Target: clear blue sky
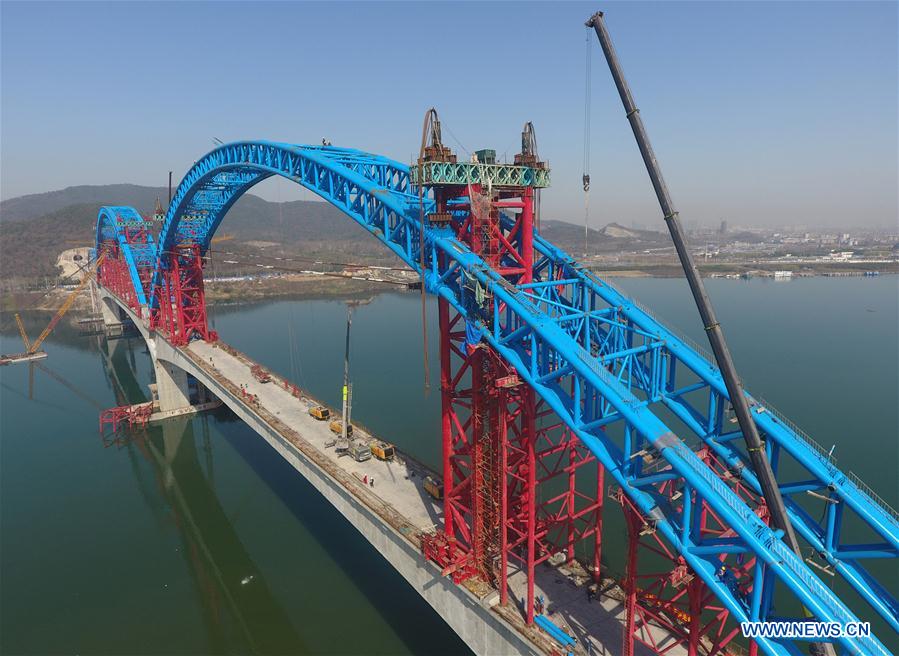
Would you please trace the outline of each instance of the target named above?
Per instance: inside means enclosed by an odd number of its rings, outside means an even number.
[[[553,166],[553,187],[544,194],[544,217],[583,222],[581,176],[586,18],[601,7],[680,211],[687,222],[715,224],[724,217],[733,225],[897,225],[897,4],[893,2],[435,3],[170,3],[2,2],[0,6],[2,198],[84,184],[124,182],[163,185],[170,168],[178,179],[217,137],[223,140],[257,138],[316,144],[321,138],[406,160],[417,150],[423,112],[433,104],[441,113],[449,146],[516,153],[522,123],[534,121],[541,153]],[[591,35],[593,74],[591,223],[660,223],[659,212],[599,47]],[[257,191],[266,198],[298,199],[300,191],[269,181]]]

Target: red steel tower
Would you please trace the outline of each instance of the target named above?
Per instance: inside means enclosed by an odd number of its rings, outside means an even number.
[[[550,558],[573,561],[577,544],[584,544],[589,554],[586,570],[599,578],[603,487],[602,466],[490,346],[481,339],[479,325],[489,324],[495,309],[491,293],[472,278],[467,280],[461,293],[470,318],[466,320],[443,299],[439,299],[444,509],[444,530],[423,539],[424,555],[438,563],[458,583],[475,577],[499,589],[501,604],[508,604],[510,592],[530,624],[535,614],[534,574],[536,565]],[[535,277],[535,194],[548,183],[549,169],[537,156],[533,127],[529,122],[522,133],[522,149],[512,164],[498,163],[493,150],[480,150],[466,162],[459,162],[450,149],[442,144],[440,122],[432,109],[429,115],[428,141],[412,171],[413,180],[434,196],[436,210],[422,220],[449,229],[513,286],[531,283]]]

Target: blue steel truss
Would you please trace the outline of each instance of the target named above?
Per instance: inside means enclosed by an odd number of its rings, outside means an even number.
[[[821,621],[845,623],[859,618],[781,539],[781,533],[768,527],[731,487],[698,457],[690,445],[705,444],[750,487],[759,490],[738,430],[728,421],[726,389],[715,364],[645,310],[540,236],[535,237],[536,260],[534,282],[516,287],[488,266],[446,227],[424,226],[424,258],[419,248],[423,216],[435,210],[427,195],[422,209],[405,164],[352,149],[259,142],[240,142],[221,146],[197,162],[178,187],[156,244],[154,280],[160,275],[174,246],[196,242],[204,251],[229,208],[251,186],[272,175],[280,175],[315,192],[365,228],[416,272],[422,273],[427,291],[444,299],[484,332],[484,337],[519,373],[605,466],[620,487],[717,596],[738,621],[774,618],[774,584]],[[899,524],[896,513],[856,480],[840,471],[830,456],[762,402],[749,397],[796,530],[817,553],[823,564],[844,579],[895,631],[899,629],[899,607],[894,596],[863,565],[869,559],[896,559],[899,554]],[[722,567],[721,556],[755,557],[753,593],[746,593],[729,581]],[[490,292],[495,307],[489,324],[471,312],[464,296],[473,279]],[[698,511],[703,500],[729,528],[728,537],[710,541],[699,534]],[[874,635],[837,640],[847,654],[889,654]],[[840,530],[848,515],[873,535],[871,544],[845,544]],[[759,638],[759,645],[769,654],[800,654],[797,642]],[[675,479],[682,493],[676,499],[658,494],[657,485]],[[101,211],[97,240],[119,235]],[[823,504],[822,520],[815,520],[809,503]],[[129,268],[140,292],[136,267]],[[680,435],[667,425],[675,418]]]
[[[96,246],[109,241],[117,243],[127,264],[130,275],[135,288],[138,301],[142,306],[147,305],[148,300],[139,275],[139,270],[154,266],[156,259],[156,245],[153,241],[152,235],[147,234],[147,244],[132,244],[127,241],[125,229],[146,224],[142,216],[132,207],[122,206],[105,206],[100,208],[96,226]]]

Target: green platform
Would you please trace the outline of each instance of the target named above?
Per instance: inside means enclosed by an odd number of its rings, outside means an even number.
[[[421,167],[422,173],[419,172],[419,167],[416,163],[410,167],[410,178],[413,184],[436,185],[457,185],[480,184],[485,185],[489,182],[492,187],[525,187],[544,188],[550,186],[550,170],[504,164],[494,164],[435,162],[426,162]]]

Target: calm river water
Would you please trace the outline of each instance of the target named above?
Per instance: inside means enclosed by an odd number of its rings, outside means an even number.
[[[95,338],[78,337],[74,328],[62,326],[45,344],[50,357],[35,369],[31,395],[28,365],[0,368],[0,650],[5,654],[161,654],[312,653],[335,654],[464,653],[468,650],[435,613],[323,499],[253,433],[225,410],[149,429],[148,439],[104,443],[97,431],[98,409],[143,400],[152,375],[141,341],[121,342],[109,358]],[[854,470],[891,504],[897,505],[899,456],[899,314],[896,276],[871,279],[802,279],[789,282],[710,280],[708,284],[742,375],[751,391],[777,406],[825,447],[834,446],[841,468]],[[423,394],[422,336],[418,295],[383,294],[354,312],[352,353],[355,418],[433,466],[440,450],[436,307],[430,306],[431,394]],[[341,381],[345,303],[335,300],[267,302],[216,308],[213,322],[225,340],[293,380],[327,403],[338,406]],[[620,279],[617,284],[695,340],[703,338],[685,282],[673,279]],[[607,531],[604,555],[613,569],[622,569],[620,531]],[[0,352],[22,350],[16,332],[0,335]],[[34,318],[28,332],[36,334],[45,318]],[[609,503],[609,521],[613,527],[618,509]],[[888,629],[879,634],[893,643]]]

